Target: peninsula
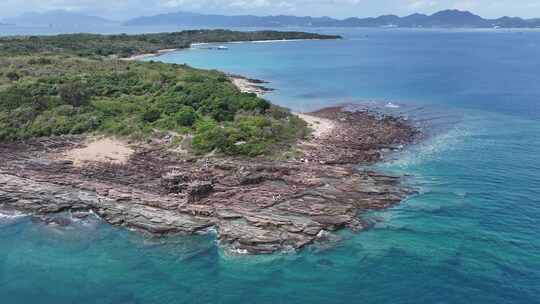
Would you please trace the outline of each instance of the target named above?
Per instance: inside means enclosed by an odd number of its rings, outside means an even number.
[[[0,183],[0,210],[23,212],[51,224],[68,225],[72,217],[83,219],[94,214],[111,224],[155,235],[206,233],[214,230],[222,247],[233,252],[256,254],[300,249],[309,244],[337,239],[334,231],[344,228],[360,230],[370,225],[358,216],[369,210],[383,209],[398,203],[411,192],[398,178],[356,168],[358,164],[371,164],[382,159],[383,151],[397,149],[417,138],[418,132],[404,120],[364,110],[359,111],[346,107],[327,108],[313,113],[296,115],[261,98],[261,82],[213,71],[195,69],[185,65],[119,60],[147,53],[159,54],[160,50],[190,47],[191,43],[291,39],[335,39],[340,37],[296,32],[239,32],[216,30],[159,34],[106,36],[81,34],[40,37],[13,37],[0,39]]]

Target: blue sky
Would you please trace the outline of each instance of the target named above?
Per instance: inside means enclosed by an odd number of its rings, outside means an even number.
[[[233,14],[254,14],[258,15],[281,14],[321,16],[326,15],[339,18],[355,16],[362,17],[393,13],[392,14],[404,15],[417,12],[429,14],[442,9],[451,8],[470,10],[485,17],[499,17],[505,15],[527,17],[540,17],[540,0],[0,0],[0,17],[9,17],[30,11],[42,11],[58,9],[72,10],[117,19],[125,19],[130,17],[183,10],[208,13]]]

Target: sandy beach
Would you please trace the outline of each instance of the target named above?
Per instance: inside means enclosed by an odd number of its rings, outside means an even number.
[[[124,141],[113,138],[89,138],[83,143],[83,147],[81,147],[66,151],[61,157],[67,160],[72,161],[75,166],[81,166],[89,162],[99,162],[117,164],[125,164],[129,158],[135,151],[127,145]]]
[[[335,121],[329,120],[331,119],[322,118],[306,114],[293,113],[308,123],[308,125],[313,131],[312,135],[316,139],[321,139],[325,138],[331,134],[334,129],[335,129],[336,125]]]
[[[146,59],[147,58],[156,57],[169,53],[174,52],[179,50],[177,49],[163,49],[153,53],[149,53],[134,55],[126,58],[122,58],[119,60],[129,61],[133,61]]]
[[[316,139],[321,139],[326,137],[330,135],[336,126],[335,122],[329,119],[313,116],[308,114],[294,113],[303,120],[307,122],[308,126],[313,130],[312,136]],[[268,89],[254,82],[254,80],[242,76],[234,75],[228,75],[234,85],[242,92],[251,93],[257,94],[257,96],[261,97],[268,93]]]
[[[322,39],[284,39],[280,40],[266,40],[246,41],[239,41],[225,42],[222,44],[233,44],[252,43],[270,43],[289,42],[310,41],[315,41],[324,40]],[[214,43],[192,43],[191,46],[198,46],[211,45],[220,44],[218,43],[212,42]]]

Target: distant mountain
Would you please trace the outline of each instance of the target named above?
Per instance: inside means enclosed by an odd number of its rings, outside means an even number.
[[[125,25],[142,26],[174,25],[179,26],[215,26],[219,27],[268,26],[308,26],[318,24],[334,23],[336,20],[326,17],[315,18],[311,17],[281,16],[268,16],[264,17],[249,15],[234,16],[214,15],[209,15],[186,12],[178,12],[176,13],[160,14],[160,15],[136,18],[126,22]]]
[[[492,20],[494,26],[504,28],[539,28],[540,26],[540,19],[536,18],[537,19],[524,19],[516,17],[503,17],[501,18]]]
[[[97,26],[117,24],[117,22],[99,17],[91,16],[80,13],[72,12],[61,10],[55,10],[42,13],[26,13],[14,18],[4,19],[5,22],[19,26],[38,26],[61,27],[80,27]]]
[[[523,28],[540,27],[540,19],[526,19],[505,17],[497,19],[485,19],[468,11],[452,10],[443,10],[432,15],[414,14],[404,17],[393,15],[385,15],[373,18],[350,18],[341,20],[328,17],[301,17],[280,15],[276,16],[260,16],[246,15],[234,16],[212,15],[184,12],[171,13],[137,18],[127,21],[124,25],[135,26],[161,26],[165,25],[186,26],[242,27],[276,27],[285,26],[320,27],[392,27],[415,28],[488,28],[495,27],[512,28],[516,27]]]
[[[426,21],[428,26],[435,27],[468,27],[473,28],[492,27],[491,22],[479,16],[467,11],[451,10],[444,10],[436,13],[430,16]]]

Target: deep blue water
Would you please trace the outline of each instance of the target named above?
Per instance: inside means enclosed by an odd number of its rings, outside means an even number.
[[[224,255],[217,247],[213,236],[176,237],[164,240],[150,240],[134,233],[95,222],[78,224],[67,229],[46,227],[25,217],[0,220],[0,303],[491,303],[540,303],[540,31],[468,31],[324,29],[320,31],[341,33],[347,38],[341,41],[319,41],[231,44],[229,51],[188,50],[163,56],[156,60],[219,69],[268,80],[278,90],[267,98],[300,112],[327,105],[348,102],[375,103],[384,106],[388,101],[401,106],[395,111],[409,116],[430,135],[427,140],[392,157],[378,166],[380,170],[412,176],[409,180],[420,192],[393,209],[368,215],[380,221],[372,230],[358,234],[342,232],[343,241],[329,248],[309,248],[297,254],[252,257]]]

